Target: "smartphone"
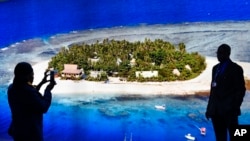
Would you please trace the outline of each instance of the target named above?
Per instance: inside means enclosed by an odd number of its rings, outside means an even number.
[[[50,82],[55,82],[55,80],[54,75],[55,77],[54,71],[50,71]]]

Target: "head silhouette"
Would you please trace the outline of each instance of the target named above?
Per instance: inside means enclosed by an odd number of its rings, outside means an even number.
[[[224,62],[230,59],[230,56],[231,50],[230,46],[226,44],[223,44],[219,46],[217,52],[217,57],[218,61],[223,63]]]
[[[14,75],[15,75],[13,83],[15,85],[20,85],[25,84],[29,82],[32,83],[34,78],[33,75],[33,69],[31,65],[29,63],[25,62],[21,62],[17,64],[14,70]]]

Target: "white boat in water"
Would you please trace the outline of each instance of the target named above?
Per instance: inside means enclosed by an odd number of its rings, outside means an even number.
[[[166,109],[165,105],[155,105],[155,108],[161,110],[165,110]]]
[[[194,141],[196,138],[189,133],[186,135],[185,134],[185,138],[191,141]]]

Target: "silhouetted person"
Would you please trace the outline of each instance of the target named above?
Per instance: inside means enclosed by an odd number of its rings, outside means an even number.
[[[46,88],[43,97],[39,92],[39,90],[43,84],[47,82],[47,76],[45,72],[44,77],[37,87],[32,86],[33,78],[34,80],[34,75],[32,67],[29,63],[23,62],[19,62],[16,66],[14,70],[14,79],[12,84],[8,88],[8,100],[11,111],[12,117],[12,121],[9,130],[9,134],[13,137],[14,141],[43,141],[43,113],[46,113],[50,106],[52,97],[51,95],[51,91],[56,83],[50,82]]]
[[[245,84],[242,67],[231,61],[230,56],[231,50],[230,46],[226,44],[219,45],[217,52],[217,56],[219,63],[213,67],[212,74],[212,78],[210,94],[206,114],[206,119],[210,119],[211,117],[213,125],[216,138],[217,141],[227,141],[227,134],[230,133],[230,139],[231,141],[231,136],[235,132],[234,129],[238,124],[238,117],[241,113],[240,108],[244,98],[246,89],[245,88]]]

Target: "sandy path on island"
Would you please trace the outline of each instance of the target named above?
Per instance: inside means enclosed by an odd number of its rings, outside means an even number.
[[[79,81],[65,80],[61,80],[58,78],[56,78],[57,85],[54,88],[52,92],[57,95],[72,94],[131,94],[154,95],[159,95],[176,94],[182,95],[189,94],[193,94],[201,92],[208,92],[210,88],[211,76],[212,67],[218,63],[217,59],[213,57],[206,57],[206,61],[207,65],[206,69],[197,77],[193,79],[184,81],[162,82],[146,82],[142,83],[136,82],[129,82],[119,81],[119,78],[110,78],[110,83],[98,82],[92,82],[84,80]],[[33,65],[35,75],[34,84],[38,84],[38,82],[42,80],[44,72],[48,65],[48,61],[44,61]],[[245,78],[250,79],[250,63],[240,62],[236,62],[244,68],[244,74]],[[45,85],[41,88],[44,89]]]

